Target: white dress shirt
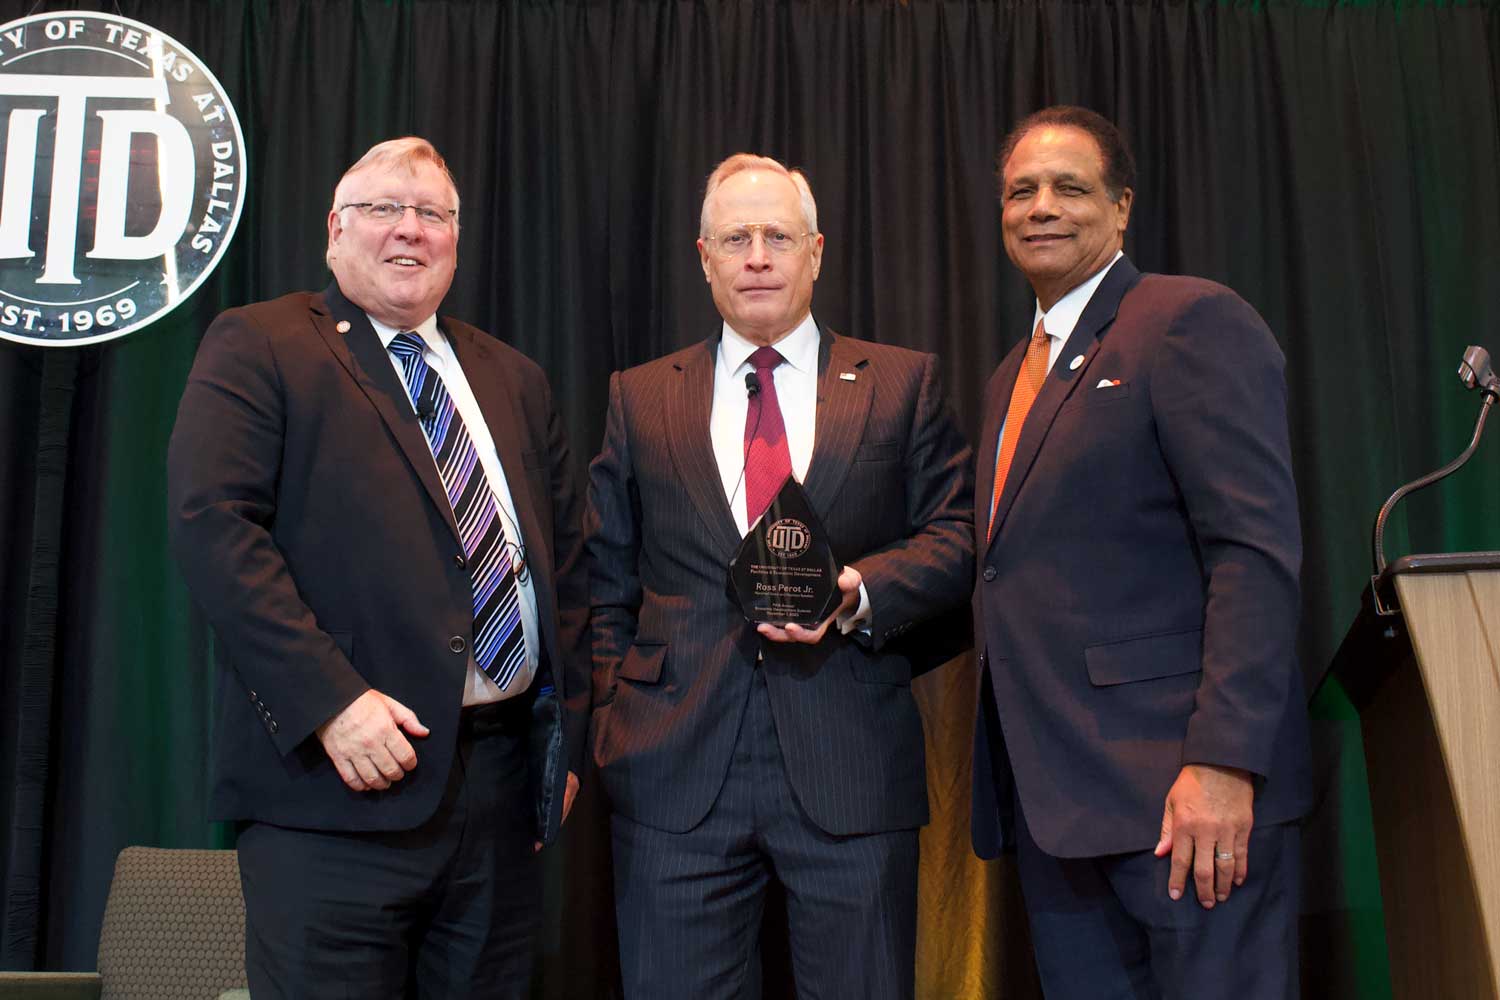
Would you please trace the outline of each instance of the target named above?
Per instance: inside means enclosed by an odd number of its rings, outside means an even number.
[[[441,378],[476,448],[477,456],[499,511],[505,538],[514,554],[522,543],[510,490],[490,431],[451,345],[438,328],[435,314],[410,331],[418,335],[424,343],[423,359]],[[501,700],[524,692],[529,688],[536,673],[540,650],[533,576],[527,574],[524,579],[518,579],[519,602],[527,656],[525,663],[504,692],[479,668],[471,653],[469,660],[470,669],[462,703],[466,706]],[[386,349],[401,330],[387,326],[369,316],[372,326]],[[404,387],[405,377],[399,359],[387,353]],[[407,393],[409,404],[416,410]]]
[[[725,492],[742,538],[749,530],[744,479],[744,434],[749,402],[744,378],[754,370],[748,360],[759,346],[742,337],[725,324],[717,356],[710,426],[714,452]],[[800,482],[805,480],[814,444],[819,336],[816,324],[810,314],[793,331],[773,345],[786,361],[773,371],[774,388],[785,427],[793,476]]]
[[[744,480],[744,434],[749,400],[744,378],[754,370],[748,359],[760,347],[738,334],[726,323],[723,327],[715,369],[710,431],[715,459],[721,475],[722,486],[742,538],[750,529]],[[777,400],[785,428],[793,476],[799,482],[804,482],[814,447],[820,337],[816,323],[810,314],[788,334],[773,345],[785,360],[772,373]],[[868,595],[861,582],[859,605],[853,614],[837,623],[844,634],[859,628],[867,631],[870,614]]]
[[[1117,251],[1116,255],[1102,268],[1084,282],[1070,290],[1056,302],[1050,310],[1043,311],[1038,300],[1036,304],[1032,328],[1040,321],[1049,339],[1049,350],[1046,374],[1050,373],[1058,358],[1097,288],[1112,267],[1123,255],[1123,251]],[[997,437],[997,461],[1006,430],[1006,421],[1003,417],[1000,433]]]

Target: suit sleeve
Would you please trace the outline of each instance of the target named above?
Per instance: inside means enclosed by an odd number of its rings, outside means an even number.
[[[620,372],[611,376],[605,432],[601,451],[590,466],[586,526],[588,571],[591,611],[593,694],[595,707],[606,706],[613,699],[616,671],[636,633],[642,594],[638,564],[640,545],[639,502],[625,426],[623,396]]]
[[[872,647],[877,651],[915,625],[968,601],[973,575],[972,453],[959,430],[943,391],[936,356],[924,355],[902,473],[909,532],[905,537],[852,562],[863,578],[870,599]]]
[[[167,458],[169,543],[191,591],[208,618],[242,682],[261,699],[276,721],[270,736],[280,752],[287,753],[369,688],[302,599],[273,534],[277,510],[277,489],[286,418],[284,389],[270,340],[245,310],[234,310],[219,317],[204,336],[180,404]]]
[[[589,603],[587,570],[583,552],[580,500],[570,449],[549,388],[546,392],[547,436],[544,446],[550,459],[554,571],[562,679],[563,703],[570,770],[582,777],[586,758],[586,733],[591,701],[591,665],[588,640]]]
[[[1294,684],[1301,684],[1294,654],[1299,609],[1300,533],[1286,417],[1286,388],[1281,351],[1260,316],[1238,296],[1226,291],[1195,300],[1172,322],[1150,376],[1151,398],[1162,452],[1180,492],[1197,543],[1205,579],[1205,610],[1201,680],[1185,737],[1183,762],[1238,767],[1263,776],[1269,773],[1277,730]]]

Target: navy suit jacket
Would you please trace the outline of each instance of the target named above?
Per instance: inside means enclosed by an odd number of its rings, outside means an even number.
[[[179,410],[168,454],[169,534],[190,589],[216,631],[219,672],[213,812],[220,819],[256,820],[300,828],[362,831],[412,829],[434,813],[452,765],[472,638],[472,589],[451,507],[406,390],[365,315],[334,285],[321,294],[299,293],[229,311],[217,318],[202,340]],[[466,324],[443,317],[439,326],[447,333],[496,444],[515,507],[536,593],[542,656],[533,713],[530,765],[539,839],[556,835],[569,763],[581,774],[588,699],[587,614],[578,505],[566,442],[542,370],[519,353]],[[384,792],[355,792],[344,785],[313,731],[372,687],[411,708],[432,733],[413,742],[417,768]]]
[[[588,536],[593,627],[595,760],[614,809],[639,822],[675,833],[689,830],[706,815],[724,782],[755,669],[763,669],[786,767],[800,803],[816,826],[836,835],[914,828],[928,821],[922,725],[909,683],[923,665],[919,624],[964,602],[972,578],[970,453],[945,402],[935,356],[823,333],[821,337],[814,448],[803,485],[840,562],[860,570],[874,611],[870,637],[840,635],[835,626],[814,646],[763,641],[727,594],[727,565],[741,543],[713,452],[709,423],[719,336],[612,377],[603,449],[590,469]]]
[[[976,853],[991,858],[1007,844],[1013,788],[1037,843],[1055,857],[1085,857],[1148,849],[1157,842],[1166,794],[1185,763],[1241,767],[1256,776],[1255,823],[1265,825],[1300,817],[1309,800],[1306,702],[1294,652],[1299,603],[1300,533],[1289,450],[1282,354],[1259,314],[1229,289],[1202,279],[1143,274],[1122,257],[1099,285],[1040,391],[1021,433],[987,544],[997,439],[1026,344],[1020,342],[993,375],[986,391],[975,497],[978,552],[973,608],[983,684],[976,733],[973,834]]]

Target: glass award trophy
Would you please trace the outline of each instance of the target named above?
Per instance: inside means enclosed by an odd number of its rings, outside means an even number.
[[[840,571],[822,525],[800,484],[790,475],[759,521],[749,531],[729,566],[729,593],[751,623],[792,624],[815,629],[836,609],[841,595],[836,582]]]

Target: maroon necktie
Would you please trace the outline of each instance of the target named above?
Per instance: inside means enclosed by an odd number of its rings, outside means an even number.
[[[777,399],[773,370],[785,360],[773,347],[765,346],[756,350],[749,358],[759,381],[759,391],[749,398],[744,436],[747,519],[747,525],[753,525],[769,505],[791,474],[791,462],[783,418]]]

